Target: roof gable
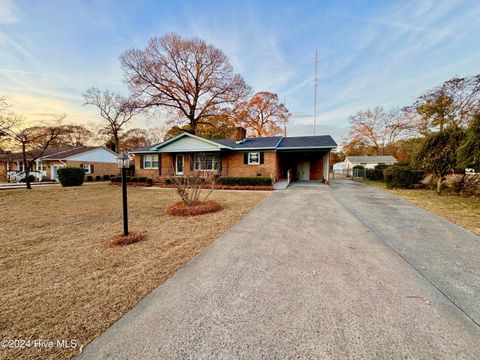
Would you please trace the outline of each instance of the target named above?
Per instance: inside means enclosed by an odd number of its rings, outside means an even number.
[[[228,147],[213,141],[206,139],[200,137],[186,132],[185,132],[175,137],[164,142],[151,147],[149,151],[162,152],[183,152],[214,151],[218,151],[222,148],[228,148]]]
[[[116,163],[118,155],[114,152],[107,149],[103,147],[99,147],[97,148],[91,148],[86,151],[69,156],[64,158],[65,160],[74,161],[88,161],[97,162],[112,163]]]

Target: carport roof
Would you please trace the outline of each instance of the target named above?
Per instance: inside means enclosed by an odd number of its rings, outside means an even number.
[[[311,136],[289,137],[284,137],[277,148],[280,150],[284,149],[297,148],[333,148],[338,147],[336,143],[330,135],[321,135],[317,136]]]

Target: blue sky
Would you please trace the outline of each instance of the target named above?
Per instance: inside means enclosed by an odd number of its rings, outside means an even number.
[[[255,90],[276,92],[286,103],[293,115],[288,129],[289,135],[307,135],[312,133],[314,58],[315,48],[319,54],[318,110],[317,133],[330,133],[340,142],[348,130],[348,116],[369,106],[403,106],[411,103],[417,95],[455,75],[471,75],[480,72],[480,0],[410,1],[125,1],[94,1],[0,0],[0,95],[7,96],[17,111],[32,121],[44,119],[55,113],[67,112],[71,123],[90,123],[96,119],[95,112],[83,106],[82,92],[93,85],[127,94],[118,58],[126,49],[145,46],[149,38],[173,31],[187,37],[197,36],[222,49],[228,56],[233,66]],[[157,126],[162,124],[163,118],[145,120],[138,119],[132,126]]]

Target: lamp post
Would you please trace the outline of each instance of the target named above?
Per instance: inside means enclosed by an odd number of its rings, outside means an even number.
[[[128,156],[126,152],[123,152],[117,159],[117,164],[121,171],[122,192],[123,208],[123,218],[124,236],[128,236],[128,223],[127,200],[127,190],[126,171],[130,166],[130,161]]]

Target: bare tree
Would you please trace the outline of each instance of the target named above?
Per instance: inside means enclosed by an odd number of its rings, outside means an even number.
[[[144,50],[132,49],[125,52],[121,58],[122,68],[125,74],[125,78],[132,92],[133,105],[138,108],[149,109],[159,107],[168,109],[178,119],[187,118],[189,123],[191,133],[196,134],[198,124],[209,124],[209,119],[225,109],[231,107],[247,96],[250,90],[240,75],[234,74],[233,69],[226,55],[220,50],[198,38],[185,39],[174,33],[170,33],[158,38],[152,38]]]
[[[437,128],[442,132],[446,126],[452,126],[458,129],[462,127],[466,127],[474,114],[480,110],[480,74],[470,77],[455,77],[428,91],[422,95],[415,101],[413,105],[406,109],[416,113],[419,117],[418,122],[419,132],[425,135],[433,129]]]
[[[171,179],[175,186],[178,194],[184,203],[189,206],[194,206],[202,202],[206,201],[214,189],[216,172],[215,169],[214,160],[211,155],[201,153],[197,153],[188,157],[192,170],[188,171],[186,176],[173,176]],[[175,165],[172,159],[171,166],[171,172],[175,174]],[[211,167],[213,171],[203,170],[208,167]]]
[[[139,109],[131,106],[131,104],[125,97],[106,90],[102,91],[96,87],[92,87],[83,94],[85,101],[85,105],[90,105],[96,107],[101,117],[107,122],[106,126],[102,129],[105,134],[111,136],[115,145],[115,151],[119,151],[120,141],[121,136],[126,124],[136,115],[139,113]]]
[[[387,145],[393,143],[402,137],[411,134],[414,125],[410,117],[403,110],[393,109],[387,112],[383,108],[378,106],[372,109],[363,110],[350,117],[350,126],[349,143],[357,145],[361,143],[364,148],[372,147],[376,154],[383,155]]]
[[[257,92],[250,100],[240,103],[236,109],[236,122],[244,127],[250,133],[255,136],[271,136],[281,134],[283,131],[283,126],[287,124],[291,115],[286,106],[278,101],[278,95],[270,92]]]
[[[63,126],[63,130],[60,136],[56,139],[55,143],[59,145],[74,146],[74,147],[85,146],[90,142],[93,137],[93,132],[86,127],[81,125],[73,124],[67,124]]]
[[[54,143],[65,130],[61,123],[66,116],[65,114],[59,116],[54,125],[49,125],[25,126],[23,119],[12,114],[8,118],[4,120],[0,126],[0,131],[6,136],[18,145],[21,149],[24,167],[26,185],[27,189],[31,189],[30,172],[36,160],[43,156],[48,147]]]

